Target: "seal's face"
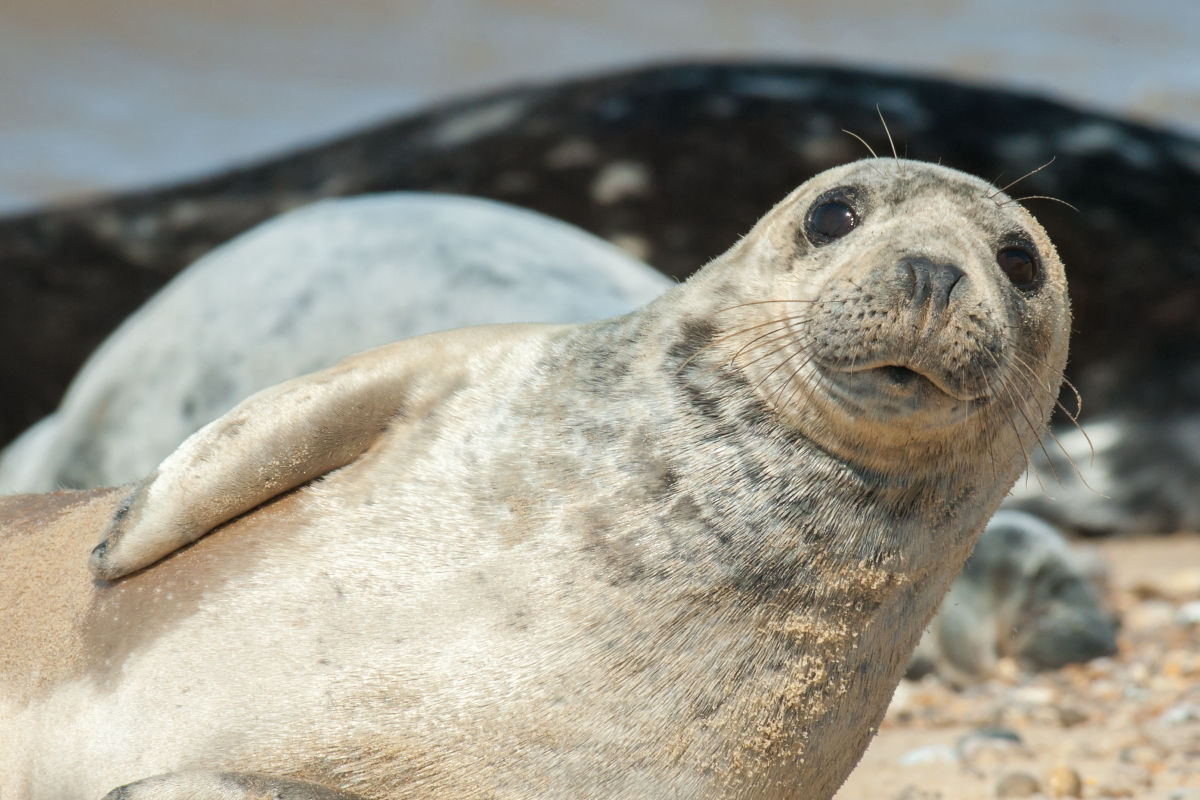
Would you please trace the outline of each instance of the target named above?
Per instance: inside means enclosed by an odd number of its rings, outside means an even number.
[[[866,446],[944,441],[958,436],[976,414],[999,407],[1007,424],[1041,429],[1045,406],[1057,391],[1065,358],[1069,315],[1062,266],[1038,222],[1014,201],[979,179],[934,164],[875,158],[819,174],[779,204],[733,254],[768,283],[749,283],[766,302],[751,302],[729,344],[751,358],[739,357],[769,404],[806,427]]]

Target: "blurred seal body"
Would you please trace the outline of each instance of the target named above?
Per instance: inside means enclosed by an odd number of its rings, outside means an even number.
[[[999,657],[1012,657],[1035,669],[1052,669],[1117,653],[1115,618],[1105,607],[1097,584],[1102,582],[1104,564],[1074,551],[1056,530],[1035,515],[1004,508],[992,517],[958,578],[954,582],[917,649],[908,675],[915,678],[933,669],[953,683],[964,685],[990,676]]]
[[[672,281],[588,233],[540,214],[493,201],[428,193],[395,193],[322,202],[288,213],[241,236],[191,265],[112,334],[82,368],[56,413],[29,430],[0,456],[0,493],[118,485],[144,477],[186,438],[257,390],[329,366],[356,352],[429,332],[471,325],[516,322],[583,322],[624,313],[646,303],[673,285]]]
[[[0,563],[9,571],[58,553],[53,597],[4,597],[15,631],[3,641],[6,682],[0,705],[0,794],[84,798],[125,783],[121,797],[254,796],[236,781],[297,798],[348,792],[365,797],[831,797],[866,747],[925,624],[1044,427],[1065,360],[1069,314],[1061,265],[1035,220],[985,183],[942,166],[875,159],[824,172],[789,195],[728,253],[642,310],[594,324],[473,328],[407,340],[262,392],[191,437],[127,498],[10,499],[0,510],[12,521]],[[84,580],[81,541],[102,513],[117,516],[90,564],[104,584]],[[55,516],[36,503],[80,503]],[[11,574],[0,592],[29,582]]]

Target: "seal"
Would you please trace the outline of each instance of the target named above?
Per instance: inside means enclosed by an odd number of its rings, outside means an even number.
[[[188,436],[258,390],[331,365],[356,352],[436,330],[482,324],[517,322],[582,322],[625,313],[654,299],[674,282],[607,243],[572,226],[531,211],[476,198],[409,192],[326,201],[287,213],[235,239],[191,265],[115,331],[86,363],[55,414],[38,424],[0,456],[0,493],[119,485],[144,477]]]
[[[907,676],[915,679],[933,670],[949,682],[962,686],[990,677],[999,658],[1010,657],[1033,669],[1050,669],[1116,654],[1116,618],[1105,606],[1098,590],[1105,573],[1103,562],[1074,551],[1054,528],[1030,513],[1001,508],[990,521],[919,644]]]
[[[862,753],[929,618],[1045,427],[1065,362],[1070,318],[1062,263],[1029,213],[985,182],[939,165],[879,159],[845,165],[806,182],[777,205],[736,245],[689,280],[632,314],[588,324],[482,327],[420,337],[359,355],[323,372],[263,391],[191,437],[123,500],[114,490],[84,499],[72,514],[32,514],[2,538],[0,595],[13,620],[2,643],[0,791],[32,797],[86,797],[122,784],[120,797],[240,796],[235,779],[287,793],[349,792],[364,797],[831,797]],[[83,553],[81,538],[103,512],[116,516],[89,563],[101,582],[81,580],[82,557],[63,572],[45,572],[48,552]],[[23,593],[30,541],[52,588]]]

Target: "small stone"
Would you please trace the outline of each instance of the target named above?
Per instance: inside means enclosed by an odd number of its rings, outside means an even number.
[[[948,745],[941,744],[937,745],[930,745],[910,750],[899,758],[898,763],[902,766],[957,762],[959,758],[954,748]]]
[[[1193,567],[1175,571],[1166,576],[1159,585],[1159,592],[1168,599],[1179,601],[1184,601],[1200,599],[1200,567]]]
[[[1163,663],[1162,670],[1163,676],[1174,681],[1185,680],[1200,675],[1200,654],[1183,650],[1173,650],[1167,654]]]
[[[906,785],[893,800],[942,800],[942,793],[934,791],[927,791],[913,785]]]
[[[1133,764],[1150,769],[1161,762],[1161,755],[1156,747],[1149,744],[1139,744],[1121,749],[1119,756],[1121,760],[1126,763]]]
[[[999,765],[1027,754],[1020,736],[1009,728],[997,726],[990,726],[979,729],[960,738],[955,746],[962,760],[977,769],[987,765]]]
[[[997,660],[992,673],[994,678],[1009,684],[1016,683],[1022,676],[1023,672],[1018,661],[1011,657],[1004,657]]]
[[[1191,722],[1200,721],[1200,705],[1191,703],[1179,703],[1169,708],[1160,715],[1159,722],[1165,725],[1182,725]]]
[[[1044,706],[1052,704],[1057,698],[1057,694],[1052,688],[1041,686],[1025,686],[1014,690],[1011,695],[1014,702],[1024,705],[1033,706]]]
[[[1200,624],[1200,600],[1195,600],[1186,603],[1181,606],[1176,613],[1175,618],[1175,622],[1182,627],[1192,627]]]
[[[1099,776],[1095,785],[1095,796],[1106,798],[1125,798],[1144,797],[1153,784],[1152,774],[1144,768],[1129,764],[1118,763],[1112,766],[1106,775]]]
[[[1011,798],[1032,797],[1040,791],[1040,785],[1035,777],[1026,772],[1020,771],[1010,771],[1003,774],[998,780],[995,787],[995,797],[1000,798]]]
[[[1139,603],[1127,612],[1124,622],[1129,629],[1141,631],[1158,629],[1170,626],[1174,622],[1175,612],[1175,605],[1162,600],[1150,600]]]
[[[1050,771],[1046,777],[1046,788],[1052,798],[1082,798],[1082,780],[1077,771],[1067,765],[1059,765]]]
[[[1060,706],[1057,710],[1059,724],[1065,728],[1073,727],[1087,722],[1090,718],[1088,713],[1075,706]]]
[[[966,742],[977,739],[984,740],[997,740],[1020,746],[1023,742],[1019,734],[1015,731],[1009,728],[1001,726],[986,726],[977,729],[963,736],[960,740],[960,747]]]

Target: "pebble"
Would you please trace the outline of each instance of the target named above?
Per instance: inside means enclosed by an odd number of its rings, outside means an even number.
[[[1124,621],[1129,629],[1136,630],[1155,630],[1170,626],[1175,621],[1176,609],[1175,604],[1162,600],[1150,600],[1137,604],[1126,613]]]
[[[895,796],[894,800],[943,800],[943,795],[939,792],[935,792],[927,791],[913,785],[907,785]]]
[[[1159,586],[1160,594],[1170,600],[1183,601],[1200,599],[1200,567],[1192,567],[1172,572],[1165,577]]]
[[[1073,727],[1087,722],[1090,718],[1088,713],[1077,706],[1071,705],[1062,705],[1057,708],[1058,721],[1061,726],[1065,728]]]
[[[1031,706],[1046,706],[1052,704],[1058,699],[1057,694],[1052,688],[1043,686],[1024,686],[1012,690],[1011,697],[1015,703]]]
[[[1177,611],[1175,615],[1175,622],[1179,625],[1185,627],[1190,627],[1200,624],[1200,600],[1193,600],[1182,605]]]
[[[959,756],[955,749],[949,745],[938,744],[925,746],[908,751],[898,759],[898,763],[903,766],[944,763],[954,763],[959,760]]]
[[[1118,753],[1121,761],[1147,768],[1151,768],[1162,762],[1162,755],[1157,748],[1150,744],[1141,744],[1123,749]]]
[[[1000,798],[1009,798],[1032,797],[1040,791],[1040,785],[1035,777],[1026,772],[1020,771],[1010,771],[1003,774],[998,780],[995,787],[995,797]]]
[[[1046,777],[1046,787],[1051,797],[1058,798],[1082,798],[1082,780],[1078,772],[1068,765],[1059,765],[1050,771]]]
[[[1110,769],[1107,774],[1099,778],[1096,785],[1096,794],[1100,797],[1124,798],[1143,797],[1153,785],[1153,779],[1151,774],[1147,769],[1129,764],[1115,764]]]
[[[1200,704],[1190,703],[1179,703],[1169,708],[1160,715],[1159,722],[1165,725],[1181,725],[1191,722],[1200,721]]]
[[[988,766],[1002,765],[1015,759],[1024,757],[1028,755],[1021,738],[1015,731],[1004,727],[995,726],[981,728],[960,738],[956,745],[956,749],[963,762],[973,769],[982,769]]]

